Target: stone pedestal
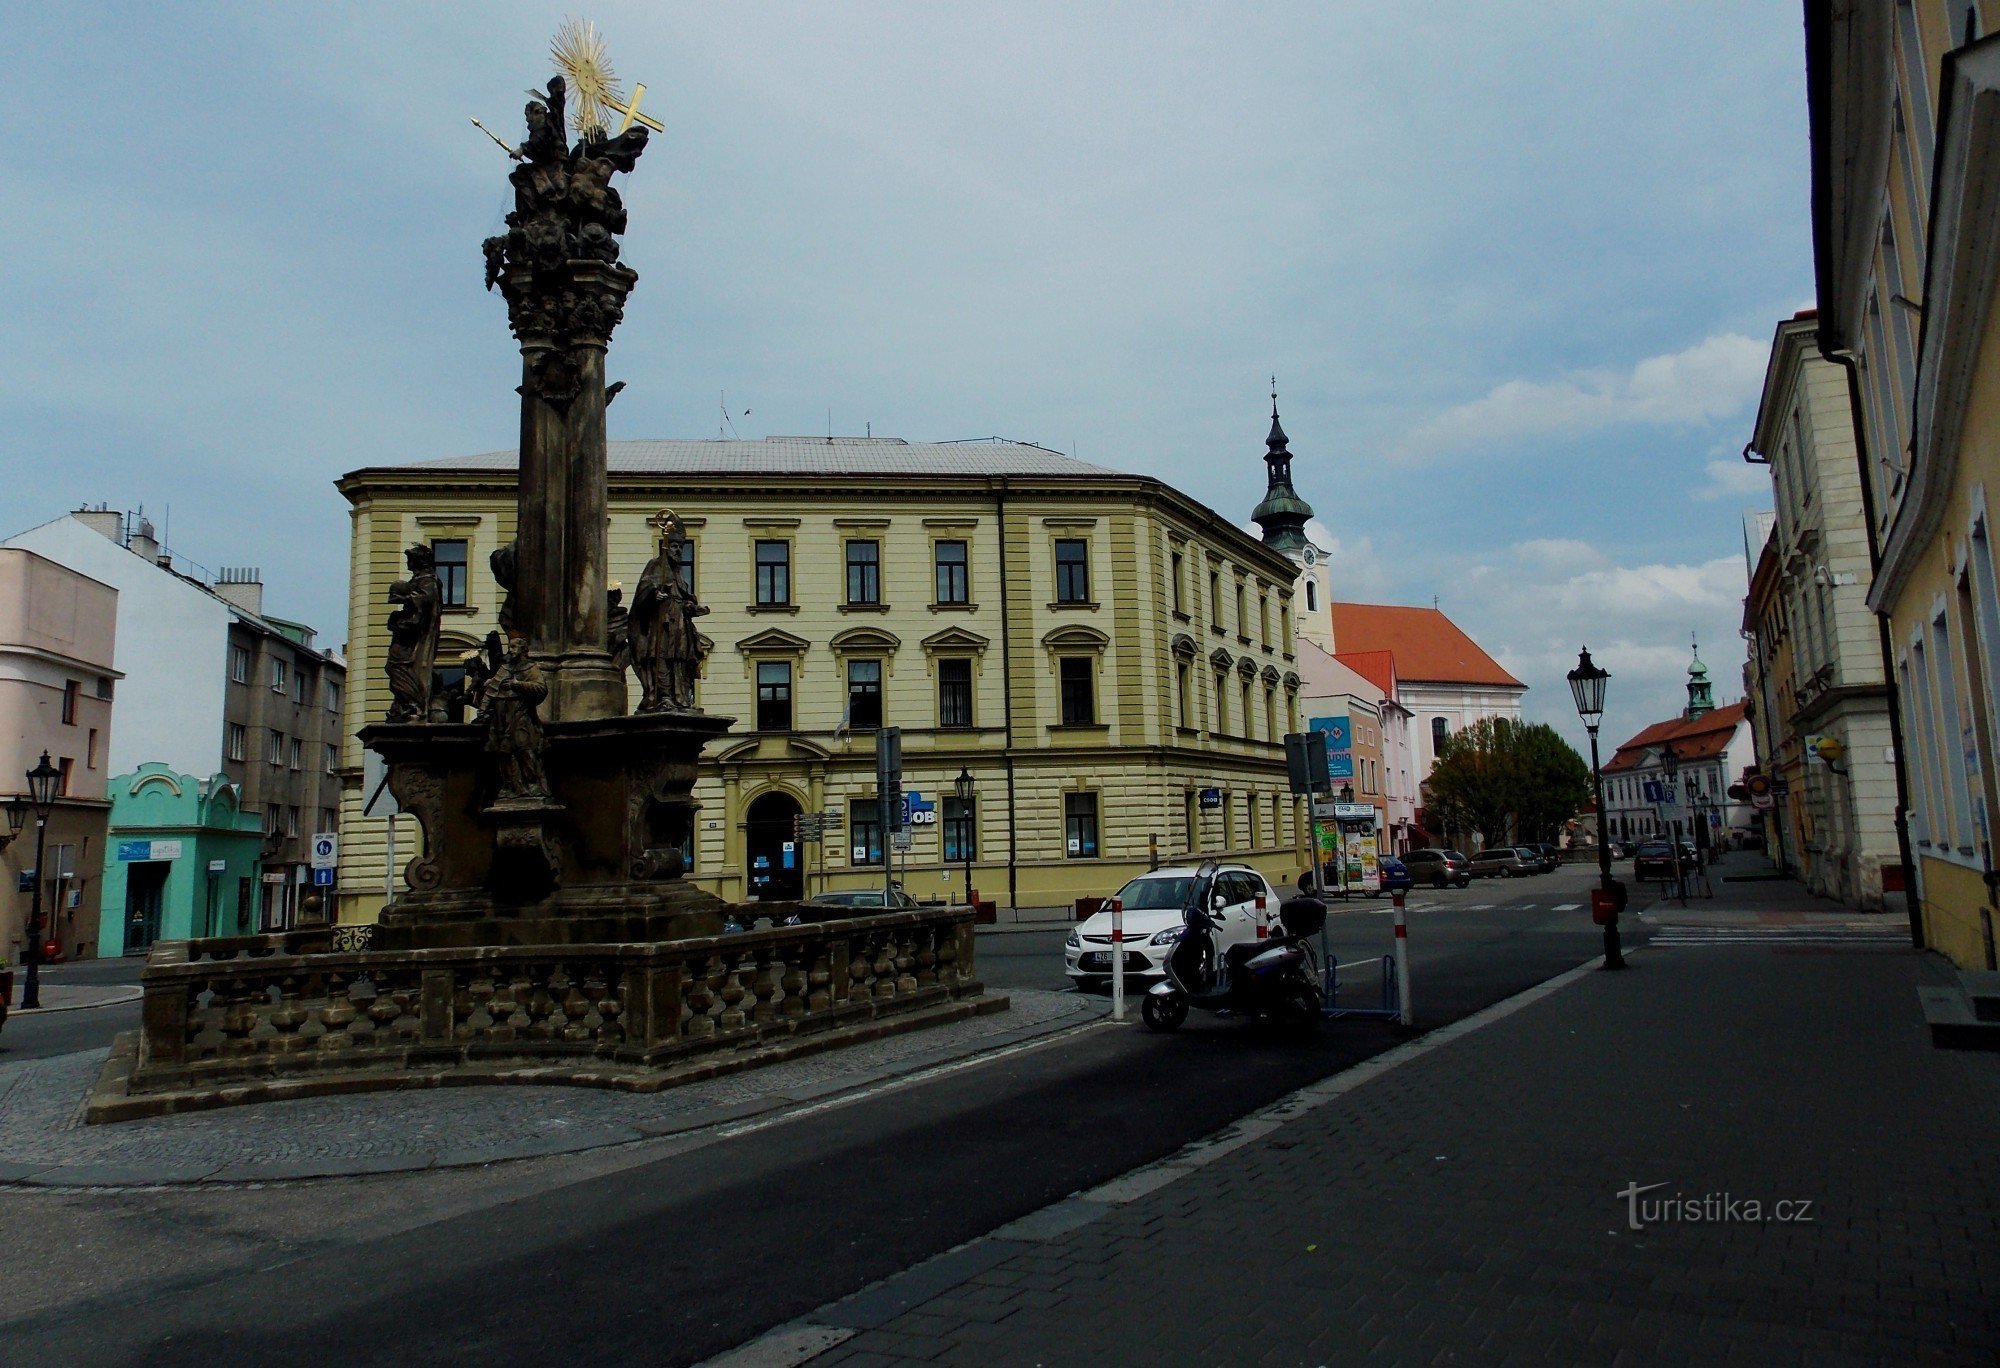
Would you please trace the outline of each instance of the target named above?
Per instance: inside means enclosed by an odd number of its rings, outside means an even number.
[[[382,949],[482,945],[549,945],[666,940],[719,933],[724,903],[684,882],[682,848],[693,832],[697,806],[691,795],[701,748],[732,725],[732,720],[695,713],[659,713],[547,724],[544,764],[550,790],[546,798],[498,800],[478,725],[380,724],[364,729],[361,740],[388,760],[391,792],[423,829],[422,850],[403,868],[407,888],[384,909],[375,945]]]

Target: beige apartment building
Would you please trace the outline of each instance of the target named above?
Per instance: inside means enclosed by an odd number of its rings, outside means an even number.
[[[1745,616],[1760,770],[1785,788],[1776,802],[1785,857],[1813,892],[1876,911],[1884,906],[1885,872],[1891,893],[1902,891],[1894,826],[1895,784],[1889,704],[1876,623],[1866,604],[1871,572],[1850,409],[1843,372],[1817,353],[1817,311],[1807,310],[1777,326],[1757,419],[1745,456],[1768,463],[1773,481],[1775,518]]]
[[[29,791],[25,775],[47,754],[62,776],[44,837],[42,867],[38,871],[36,820],[31,808],[23,828],[0,856],[0,955],[19,965],[37,876],[41,885],[44,938],[56,941],[65,957],[92,956],[97,950],[97,890],[104,860],[109,808],[106,785],[115,682],[121,677],[113,667],[118,593],[114,588],[24,549],[0,548],[0,801]]]
[[[737,721],[704,755],[690,877],[730,900],[880,884],[885,834],[874,800],[875,729],[900,726],[914,824],[896,876],[914,897],[964,896],[967,864],[979,895],[1007,907],[1048,907],[1114,892],[1133,872],[1192,851],[1247,859],[1275,879],[1296,877],[1302,858],[1302,815],[1288,791],[1281,737],[1300,725],[1291,609],[1294,561],[1164,483],[1016,442],[913,443],[883,438],[771,438],[760,441],[621,441],[609,445],[611,579],[634,587],[657,542],[649,519],[670,508],[690,531],[686,573],[708,611],[698,705]],[[352,505],[353,557],[340,918],[370,920],[383,902],[385,822],[362,815],[360,727],[384,716],[387,595],[413,542],[434,547],[447,606],[439,663],[446,667],[496,627],[500,593],[489,557],[514,537],[516,454],[507,452],[351,472],[338,485]],[[793,841],[795,817],[837,811],[844,826],[819,845]],[[415,835],[405,820],[396,835],[405,856]]]
[[[1921,939],[1966,968],[1995,968],[1997,899],[1990,817],[2000,799],[2000,604],[1992,523],[2000,490],[2000,218],[1991,208],[2000,180],[2000,49],[1993,0],[1809,0],[1805,17],[1819,351],[1843,369],[1857,416],[1857,466],[1872,572],[1867,604],[1877,615],[1894,708]]]

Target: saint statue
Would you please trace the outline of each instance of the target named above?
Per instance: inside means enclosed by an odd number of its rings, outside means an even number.
[[[641,683],[640,713],[692,709],[702,650],[696,619],[710,611],[698,602],[681,575],[681,562],[686,542],[685,526],[671,512],[663,512],[650,521],[662,533],[657,555],[648,563],[638,582],[630,612],[628,632],[631,657]]]
[[[489,556],[489,565],[496,583],[503,593],[498,610],[497,619],[499,630],[504,633],[514,631],[515,625],[512,601],[517,569],[517,542],[510,542],[496,548]]]
[[[428,720],[440,623],[441,591],[435,572],[434,552],[428,544],[418,542],[404,552],[411,578],[394,582],[388,592],[389,601],[398,605],[388,620],[390,640],[385,663],[391,694],[391,704],[386,718],[390,723]]]
[[[477,684],[477,702],[485,729],[484,751],[495,758],[498,768],[497,799],[501,800],[549,797],[543,762],[544,736],[537,709],[549,691],[546,676],[529,655],[527,637],[515,633],[508,640],[506,656]]]
[[[632,662],[629,623],[629,612],[622,604],[623,591],[621,582],[613,580],[607,584],[607,647],[621,678]]]

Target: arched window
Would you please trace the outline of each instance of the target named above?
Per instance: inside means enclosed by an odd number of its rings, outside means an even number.
[[[1443,717],[1433,717],[1431,727],[1434,755],[1441,750],[1449,734],[1450,729],[1447,719]]]
[[[1317,603],[1316,582],[1309,579],[1305,586],[1305,593],[1306,607],[1309,612],[1317,612]]]

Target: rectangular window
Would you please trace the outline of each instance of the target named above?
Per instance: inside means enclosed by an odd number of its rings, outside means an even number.
[[[284,810],[284,834],[289,837],[294,837],[299,834],[300,826],[300,808],[296,806],[287,806]]]
[[[1097,793],[1080,793],[1064,794],[1065,842],[1066,855],[1071,858],[1094,858],[1098,855],[1099,839]]]
[[[968,542],[961,540],[944,540],[936,542],[934,548],[936,591],[936,602],[940,604],[965,604],[969,602]]]
[[[757,728],[762,731],[789,731],[792,726],[792,672],[790,663],[763,661],[756,665],[757,693]]]
[[[1226,692],[1228,681],[1226,673],[1218,670],[1213,676],[1215,707],[1215,718],[1213,730],[1215,735],[1226,735],[1228,731],[1226,709],[1227,696]]]
[[[468,542],[462,539],[433,540],[432,547],[435,558],[435,571],[439,584],[441,604],[445,606],[465,606],[467,602],[467,578]]]
[[[309,676],[302,670],[294,671],[293,684],[293,696],[296,703],[302,705],[309,704],[311,696],[311,682]]]
[[[1059,660],[1061,717],[1063,725],[1094,725],[1096,720],[1094,705],[1094,663],[1089,657],[1064,657]]]
[[[1234,588],[1234,608],[1237,633],[1246,643],[1249,637],[1248,629],[1249,623],[1246,613],[1245,587],[1239,579]]]
[[[324,746],[324,771],[330,774],[334,772],[338,765],[338,749],[336,745],[327,742]]]
[[[1177,710],[1178,724],[1181,728],[1191,728],[1191,668],[1187,663],[1183,662],[1176,665],[1177,701]]]
[[[1211,627],[1219,631],[1222,627],[1220,585],[1220,573],[1212,569],[1209,574],[1208,614]]]
[[[1264,693],[1264,708],[1268,740],[1277,740],[1281,735],[1278,724],[1276,705],[1276,686],[1266,685]]]
[[[280,814],[277,805],[266,805],[263,814],[263,829],[266,834],[275,834],[279,831]]]
[[[1058,603],[1090,603],[1090,595],[1087,542],[1081,539],[1058,539],[1055,543],[1056,581],[1056,598]]]
[[[99,700],[110,701],[113,697],[113,682],[109,676],[101,676],[96,679],[95,690],[95,695]]]
[[[282,767],[285,736],[281,730],[272,729],[268,731],[269,741],[267,756],[267,762],[271,768]]]
[[[691,596],[696,594],[696,548],[692,539],[681,541],[677,569],[683,586]]]
[[[1183,582],[1184,554],[1176,550],[1170,556],[1171,594],[1172,610],[1176,613],[1184,613],[1184,589]]]
[[[298,771],[302,769],[302,747],[299,738],[291,738],[288,743],[288,765],[291,770]]]
[[[785,606],[790,604],[790,543],[782,540],[759,540],[755,545],[756,604],[760,606]]]
[[[1974,854],[1975,843],[1970,814],[1970,797],[1964,760],[1965,740],[1962,731],[1951,631],[1946,614],[1940,612],[1931,626],[1932,667],[1935,674],[1942,748],[1938,753],[1943,765],[1943,785],[1951,813],[1956,842],[1961,854]]]
[[[845,544],[847,602],[852,605],[875,605],[881,603],[880,574],[880,543],[874,540],[849,540]]]
[[[243,646],[231,645],[229,649],[229,663],[230,679],[237,683],[247,683],[250,665],[250,654]]]
[[[58,781],[58,795],[67,797],[71,791],[71,780],[73,768],[73,757],[63,756],[58,759],[59,776]]]
[[[325,685],[324,694],[328,711],[337,712],[341,710],[343,691],[342,684],[330,681]]]
[[[1240,683],[1240,714],[1244,739],[1251,739],[1254,734],[1254,719],[1252,707],[1252,684],[1246,679]]]
[[[241,762],[246,759],[247,747],[247,730],[242,724],[228,723],[226,729],[226,759]]]
[[[81,692],[80,680],[66,680],[63,689],[61,711],[61,722],[66,725],[76,725]]]
[[[319,812],[319,825],[316,831],[324,833],[331,833],[336,831],[337,816],[334,810],[329,808],[322,808]]]
[[[964,728],[973,726],[972,662],[967,659],[944,658],[938,661],[938,699],[939,727]]]
[[[86,768],[97,769],[99,740],[99,729],[92,728],[88,730],[86,757]]]
[[[856,865],[881,865],[883,861],[883,834],[877,798],[857,798],[851,800],[849,806],[849,825],[850,863]]]
[[[875,730],[881,727],[883,714],[882,691],[882,663],[878,660],[850,660],[847,664],[847,716],[849,728],[857,730]]]
[[[285,662],[280,659],[272,659],[269,663],[270,667],[269,672],[270,687],[274,692],[285,693],[288,685],[288,670]]]
[[[977,859],[976,836],[976,799],[948,796],[943,799],[943,859],[947,862],[968,862]]]

